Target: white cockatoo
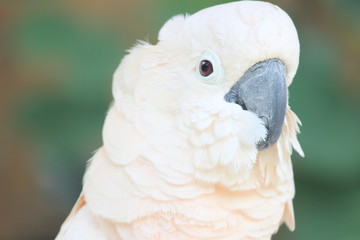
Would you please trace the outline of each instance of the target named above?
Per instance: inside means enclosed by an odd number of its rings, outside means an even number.
[[[294,195],[294,184],[291,158],[292,148],[303,155],[296,136],[300,121],[289,108],[287,90],[297,70],[299,58],[299,43],[296,30],[289,16],[278,7],[269,3],[253,1],[241,1],[211,7],[190,15],[173,16],[160,30],[157,44],[139,43],[124,58],[115,73],[112,86],[114,99],[106,118],[103,131],[103,146],[93,155],[84,177],[83,191],[56,239],[61,240],[229,240],[270,239],[284,221],[291,230],[295,228],[292,201]]]

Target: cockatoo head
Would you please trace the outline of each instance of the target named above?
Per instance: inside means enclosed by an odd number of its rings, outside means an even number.
[[[220,166],[235,171],[251,168],[255,162],[259,151],[270,148],[276,143],[281,134],[288,105],[287,88],[290,84],[297,70],[299,58],[299,43],[295,27],[286,13],[276,6],[269,3],[250,1],[243,1],[220,5],[203,10],[191,16],[176,16],[169,20],[160,30],[158,43],[154,45],[141,43],[131,50],[122,62],[114,77],[113,91],[115,99],[115,105],[126,118],[136,124],[136,129],[147,139],[151,139],[155,148],[158,142],[158,149],[170,149],[175,146],[180,151],[184,151],[184,145],[192,145],[191,160],[195,168],[210,170]]]

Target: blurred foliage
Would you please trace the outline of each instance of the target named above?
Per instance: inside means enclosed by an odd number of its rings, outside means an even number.
[[[101,131],[104,117],[111,100],[111,83],[112,75],[126,50],[134,44],[136,39],[147,39],[156,44],[157,32],[166,20],[179,13],[193,13],[199,9],[228,1],[152,0],[118,1],[114,0],[95,1],[75,0],[42,0],[22,1],[0,1],[0,117],[1,142],[0,153],[0,239],[18,240],[33,239],[53,239],[81,190],[81,180],[87,161],[94,150],[101,146]],[[297,193],[294,204],[297,224],[296,232],[290,233],[284,226],[273,239],[358,239],[360,235],[360,151],[359,143],[360,133],[360,66],[360,2],[356,0],[322,0],[306,1],[294,0],[284,1],[273,1],[289,13],[298,29],[301,46],[301,58],[298,73],[290,90],[290,104],[303,122],[302,133],[299,137],[306,155],[304,159],[295,154],[293,158]]]

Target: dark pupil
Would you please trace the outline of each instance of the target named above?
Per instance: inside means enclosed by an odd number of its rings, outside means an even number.
[[[209,76],[213,71],[212,63],[211,62],[207,60],[205,60],[201,61],[201,63],[200,70],[202,75],[205,76]]]

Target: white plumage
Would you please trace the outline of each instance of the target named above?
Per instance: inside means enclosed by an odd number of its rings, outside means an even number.
[[[116,240],[183,240],[202,239],[223,240],[270,239],[284,220],[292,231],[294,224],[292,204],[294,186],[291,159],[292,147],[303,155],[296,137],[300,121],[288,106],[280,139],[271,148],[258,152],[255,144],[266,137],[266,130],[261,120],[253,113],[224,100],[224,96],[245,71],[258,62],[273,58],[279,58],[286,66],[286,82],[289,86],[297,70],[299,55],[299,44],[297,34],[292,22],[285,12],[270,3],[244,1],[225,4],[203,10],[191,16],[177,16],[168,21],[159,33],[159,42],[155,45],[139,42],[122,61],[114,76],[113,85],[114,102],[106,118],[103,131],[104,146],[99,149],[91,160],[85,175],[83,191],[72,212],[60,230],[57,240],[93,239]],[[212,79],[204,81],[196,70],[203,53],[215,56],[217,72]]]

